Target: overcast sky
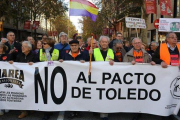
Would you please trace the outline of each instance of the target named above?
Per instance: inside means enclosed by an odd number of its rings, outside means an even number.
[[[81,16],[70,16],[70,19],[76,27],[76,28],[78,31],[78,33],[82,33],[81,26],[82,28],[82,24],[79,24],[79,19],[83,19],[82,18]],[[66,4],[67,2],[68,5],[68,9],[69,7],[69,1],[71,0],[64,0]],[[91,0],[87,0],[91,2],[93,1]],[[68,10],[68,14],[69,16],[69,12]]]

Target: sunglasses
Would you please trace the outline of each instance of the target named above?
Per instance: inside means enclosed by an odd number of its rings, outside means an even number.
[[[48,43],[43,43],[43,45],[46,45]]]

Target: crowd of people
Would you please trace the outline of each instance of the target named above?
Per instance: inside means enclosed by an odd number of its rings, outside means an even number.
[[[36,62],[51,61],[57,61],[61,62],[66,61],[79,61],[83,63],[90,60],[95,61],[108,61],[110,65],[114,65],[114,62],[130,62],[133,66],[137,63],[148,63],[152,65],[159,64],[164,68],[166,68],[170,65],[179,66],[180,62],[179,56],[180,52],[180,46],[177,41],[177,37],[175,33],[171,32],[167,33],[165,42],[159,44],[158,42],[152,41],[149,46],[143,43],[140,38],[133,38],[132,41],[124,41],[122,33],[117,33],[115,39],[111,40],[108,36],[100,36],[98,41],[91,37],[88,38],[85,45],[82,37],[77,35],[72,39],[68,39],[68,35],[64,32],[59,33],[59,40],[56,44],[54,39],[50,38],[46,35],[43,35],[42,40],[35,41],[32,36],[27,36],[27,40],[22,42],[22,43],[15,41],[15,34],[12,32],[8,32],[6,38],[1,38],[0,49],[0,61],[8,61],[11,65],[14,62],[29,63],[27,64],[31,65]],[[53,112],[44,112],[43,120],[49,119]],[[25,117],[30,113],[27,111],[22,111],[18,118],[23,118]],[[104,120],[108,120],[108,114],[100,113],[100,117]],[[78,116],[78,112],[72,112],[69,116],[71,118]],[[8,110],[0,110],[0,115],[4,115],[4,112],[8,112]],[[92,46],[90,45],[92,40]]]

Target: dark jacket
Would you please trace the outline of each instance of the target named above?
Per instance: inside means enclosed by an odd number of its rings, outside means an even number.
[[[39,62],[43,62],[41,61],[40,60],[40,49],[37,55],[39,55],[37,57],[37,61]],[[50,51],[49,50],[51,57],[52,55],[52,53],[55,48],[53,46]],[[60,53],[59,51],[59,56],[58,60],[62,58]],[[43,49],[44,54],[45,52],[45,50]]]
[[[22,53],[21,46],[21,44],[17,42],[14,42],[14,46],[16,49],[14,53],[13,51],[13,53],[8,56],[10,56],[9,59],[15,61],[16,60],[16,56],[21,53]],[[9,49],[5,52],[8,54],[10,52],[11,48],[10,44],[8,43],[10,42],[6,42],[5,44],[8,48]]]
[[[31,50],[30,52],[27,56],[23,53],[18,54],[16,58],[15,62],[20,62],[24,63],[33,62],[37,62],[37,59],[36,54],[34,54]]]
[[[162,61],[164,61],[160,59],[160,45],[156,50],[153,56],[152,57],[152,61],[153,61],[157,64],[161,64]],[[179,52],[177,46],[174,51],[179,55]],[[169,51],[171,50],[169,49],[168,47]]]
[[[73,58],[71,54],[71,50],[67,51],[66,49],[66,52],[63,57],[62,59],[66,61],[67,60],[71,61],[69,60],[77,61],[84,60],[85,61],[89,61],[89,54],[83,53],[85,52],[80,51],[76,58]]]
[[[1,54],[0,57],[0,61],[9,61],[9,55],[7,54]]]
[[[123,47],[120,52],[121,52],[122,61],[123,63],[123,59],[126,53],[126,51]],[[120,62],[115,54],[116,54],[114,50],[114,61],[116,62]]]
[[[109,45],[109,49],[110,47],[112,50],[113,46],[113,42],[117,39],[112,39],[114,40],[110,41]]]

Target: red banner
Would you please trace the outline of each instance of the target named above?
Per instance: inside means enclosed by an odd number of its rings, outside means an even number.
[[[30,29],[30,28],[31,24],[30,26],[31,22],[32,21],[25,21],[24,26],[23,28],[26,29]]]
[[[146,13],[149,14],[153,13],[156,14],[157,13],[156,0],[145,0],[146,9]]]
[[[171,4],[171,1],[169,0],[159,0],[160,3],[160,7],[161,15],[166,15],[173,16]]]
[[[34,29],[38,29],[39,27],[39,21],[33,21],[33,25],[32,27],[33,31]]]

